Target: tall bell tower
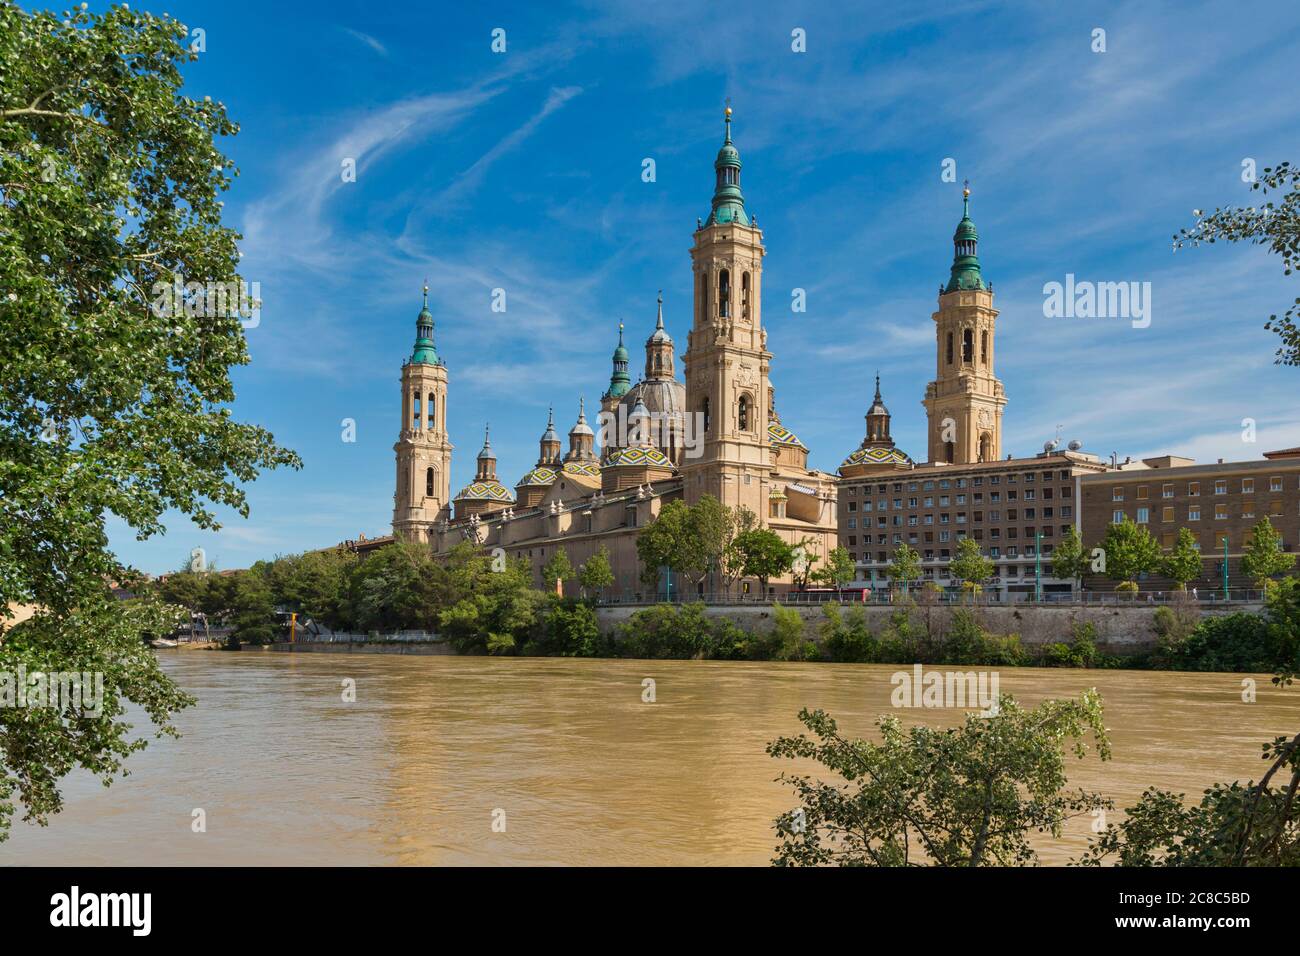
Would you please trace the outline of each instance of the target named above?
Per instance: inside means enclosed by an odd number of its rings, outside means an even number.
[[[977,252],[978,234],[969,214],[969,184],[963,189],[963,215],[954,234],[954,257],[949,279],[938,295],[939,310],[931,315],[936,327],[937,378],[928,384],[923,404],[928,414],[928,461],[963,464],[1000,459],[1002,411],[1007,402],[1004,387],[994,372],[994,341],[997,312],[993,307],[993,289],[983,278]]]
[[[417,336],[411,357],[402,367],[402,424],[394,449],[396,454],[396,482],[393,534],[415,541],[428,541],[432,524],[450,517],[450,471],[453,446],[447,438],[446,415],[447,371],[434,346],[434,323],[427,305],[428,288],[425,284],[423,306],[417,317]]]
[[[769,440],[769,354],[761,318],[762,235],[747,212],[740,184],[741,160],[731,138],[731,108],[725,110],[725,139],[715,161],[715,190],[708,220],[698,225],[690,252],[694,276],[694,313],[684,361],[687,411],[703,424],[701,456],[683,458],[684,494],[689,504],[710,493],[732,508],[743,504],[763,520],[767,514],[768,477],[772,467]]]

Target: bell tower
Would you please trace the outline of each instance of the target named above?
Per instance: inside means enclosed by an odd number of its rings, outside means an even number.
[[[426,284],[423,304],[417,318],[417,336],[411,357],[402,365],[402,424],[394,449],[396,454],[396,483],[393,533],[411,540],[427,541],[434,523],[450,517],[450,469],[453,446],[447,438],[446,419],[447,369],[434,348],[434,323],[427,305],[428,288]]]
[[[731,108],[725,110],[725,139],[715,161],[715,190],[708,220],[698,225],[691,250],[694,279],[694,312],[684,356],[687,413],[694,416],[696,430],[703,426],[700,456],[683,458],[684,492],[688,504],[709,493],[730,507],[746,506],[763,520],[767,514],[767,484],[771,466],[769,439],[769,354],[761,321],[762,235],[746,210],[740,183],[741,160],[731,138]]]
[[[982,275],[977,252],[978,234],[969,214],[969,184],[963,189],[963,215],[954,234],[954,257],[949,279],[938,295],[939,310],[931,315],[936,327],[937,378],[928,384],[924,403],[928,418],[928,461],[959,464],[998,460],[1001,456],[1001,431],[1002,411],[1007,402],[1004,387],[994,373],[994,340],[997,312],[993,307],[993,291]]]

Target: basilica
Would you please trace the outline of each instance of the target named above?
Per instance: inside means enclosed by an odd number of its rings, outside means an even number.
[[[473,481],[453,494],[450,485],[452,445],[448,437],[449,370],[435,348],[433,319],[425,297],[412,354],[402,367],[403,427],[397,439],[393,535],[429,543],[438,554],[466,540],[530,561],[536,572],[561,547],[576,567],[604,546],[616,578],[614,592],[633,596],[645,591],[635,545],[638,529],[653,521],[666,503],[678,499],[690,504],[709,494],[733,509],[748,508],[763,526],[821,556],[837,546],[836,476],[808,468],[808,449],[779,418],[769,374],[773,356],[762,320],[763,235],[746,209],[741,186],[741,158],[731,136],[731,109],[726,110],[724,140],[715,160],[715,187],[708,219],[698,220],[690,253],[695,281],[691,322],[682,354],[665,326],[661,295],[655,327],[646,338],[643,376],[633,385],[622,326],[598,413],[581,402],[564,446],[551,412],[540,437],[536,465],[512,484],[499,473],[489,434],[485,433]]]
[[[678,349],[665,324],[661,294],[655,326],[645,341],[643,373],[634,385],[622,325],[598,412],[580,401],[565,447],[551,411],[540,438],[536,465],[511,485],[499,475],[489,433],[484,435],[473,481],[453,494],[450,484],[452,445],[448,437],[449,371],[436,349],[426,287],[412,354],[402,367],[403,427],[397,439],[393,534],[445,553],[464,540],[529,561],[536,573],[561,548],[575,567],[604,547],[617,580],[612,592],[632,599],[649,597],[638,559],[635,536],[673,499],[691,504],[710,494],[732,509],[748,508],[759,522],[816,559],[845,546],[865,582],[879,579],[875,569],[907,535],[921,539],[898,515],[862,514],[873,506],[859,495],[888,493],[889,481],[927,469],[993,465],[1001,459],[1002,412],[1008,398],[994,371],[994,295],[980,268],[977,231],[969,215],[969,188],[953,239],[954,255],[948,281],[939,288],[935,325],[936,374],[923,399],[929,423],[926,462],[919,464],[894,444],[879,385],[867,414],[865,438],[832,475],[808,467],[809,450],[779,416],[769,375],[773,357],[762,318],[763,234],[747,210],[741,186],[741,158],[731,136],[731,109],[726,110],[723,143],[714,162],[715,186],[709,215],[698,221],[690,251],[694,279],[693,308],[678,378]],[[1097,459],[1072,452],[1081,468],[1092,468]],[[782,591],[789,581],[773,581],[769,588]],[[874,511],[891,510],[883,498]]]

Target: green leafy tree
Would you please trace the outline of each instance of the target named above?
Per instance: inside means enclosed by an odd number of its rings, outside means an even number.
[[[856,575],[856,568],[848,550],[842,547],[837,547],[828,554],[825,564],[814,572],[813,576],[815,580],[839,591],[846,584],[852,581]]]
[[[1070,525],[1052,552],[1052,574],[1056,579],[1074,581],[1076,591],[1081,590],[1081,581],[1090,569],[1090,560],[1083,548],[1082,541],[1075,526]]]
[[[678,499],[665,504],[656,518],[637,533],[636,546],[642,569],[641,577],[644,584],[651,589],[657,586],[660,569],[664,567],[681,572],[692,561],[686,541],[689,534],[689,507]]]
[[[816,540],[810,536],[806,536],[792,546],[792,586],[799,590],[806,590],[816,572],[815,567],[820,558],[816,551]]]
[[[616,581],[610,563],[608,549],[604,545],[583,564],[578,574],[578,578],[585,598],[588,594],[599,595]]]
[[[0,609],[19,603],[39,608],[32,619],[3,633],[0,670],[103,672],[103,706],[97,714],[0,709],[0,837],[18,802],[38,824],[60,809],[59,781],[78,765],[109,782],[144,740],[122,717],[127,700],[139,705],[160,733],[175,734],[171,714],[191,703],[141,646],[140,633],[158,633],[177,612],[160,601],[118,602],[107,582],[139,583],[107,546],[106,522],[114,515],[145,539],[162,531],[165,511],[187,515],[202,528],[217,528],[215,505],[248,514],[243,485],[265,468],[301,463],[266,431],[234,420],[230,369],[249,360],[237,309],[217,307],[159,307],[178,281],[239,288],[237,234],[221,224],[221,198],[236,172],[213,140],[238,132],[221,103],[183,95],[181,66],[196,58],[182,24],[117,5],[104,12],[29,13],[15,4],[0,4],[0,290],[0,584]]]
[[[1197,210],[1198,221],[1191,229],[1183,228],[1174,238],[1175,250],[1188,245],[1213,244],[1219,240],[1267,246],[1271,252],[1281,257],[1284,274],[1289,276],[1296,269],[1300,248],[1300,170],[1286,161],[1275,167],[1267,167],[1250,188],[1264,195],[1288,190],[1276,201],[1269,201],[1258,206],[1219,208],[1204,218]],[[1271,315],[1264,327],[1280,336],[1281,344],[1276,353],[1278,364],[1294,366],[1300,364],[1300,296],[1283,316]]]
[[[348,583],[349,616],[363,631],[435,630],[443,603],[437,586],[440,577],[445,573],[426,546],[410,541],[398,540],[377,551],[356,565]]]
[[[726,528],[719,564],[720,577],[725,592],[729,596],[735,583],[744,573],[745,555],[739,543],[744,534],[759,527],[757,515],[751,510],[743,506],[733,509],[728,509],[729,522]]]
[[[236,648],[240,642],[258,645],[269,644],[275,640],[279,629],[272,592],[263,569],[256,568],[237,572],[228,578],[229,598],[230,606],[225,614],[232,629],[229,640],[231,646]]]
[[[1193,532],[1184,527],[1179,530],[1175,543],[1168,554],[1164,557],[1162,566],[1164,575],[1177,583],[1179,590],[1185,590],[1187,583],[1200,578],[1203,572],[1202,556],[1196,545],[1196,538]]]
[[[575,576],[575,572],[565,548],[558,546],[542,567],[541,574],[544,589],[549,592],[555,588],[557,580],[561,582],[570,580]]]
[[[780,576],[791,570],[794,559],[794,549],[776,533],[767,528],[755,528],[738,536],[737,547],[744,556],[743,575],[758,579],[762,595],[766,596],[768,592],[768,583],[771,578]]]
[[[1028,836],[1037,830],[1059,837],[1066,819],[1111,806],[1100,794],[1066,790],[1065,747],[1070,740],[1076,757],[1085,757],[1089,734],[1102,760],[1111,756],[1099,696],[1091,689],[1076,700],[1047,700],[1032,710],[1023,710],[1013,698],[1003,694],[992,714],[968,713],[962,726],[946,729],[916,726],[906,730],[896,716],[878,719],[880,742],[842,738],[835,721],[822,711],[800,711],[799,719],[813,736],[781,737],[766,747],[772,757],[817,761],[842,779],[830,783],[805,774],[782,774],[780,780],[793,788],[800,807],[777,818],[776,829],[780,842],[774,862],[779,865],[909,866],[1023,866],[1037,861]]]
[[[994,563],[982,554],[979,545],[974,539],[968,537],[962,539],[956,547],[954,556],[948,566],[950,576],[961,582],[963,588],[971,593],[972,597],[993,574]]]
[[[919,553],[906,544],[901,544],[895,551],[886,572],[890,581],[897,585],[901,583],[905,595],[909,592],[910,582],[920,578],[922,571]]]
[[[1273,583],[1272,579],[1279,575],[1293,571],[1295,564],[1295,555],[1283,552],[1281,535],[1273,527],[1269,519],[1265,516],[1252,527],[1250,539],[1245,548],[1242,558],[1242,571],[1259,585],[1260,589],[1266,589]]]
[[[1155,572],[1160,568],[1162,559],[1159,544],[1145,526],[1135,523],[1126,515],[1120,523],[1111,524],[1108,528],[1102,544],[1105,557],[1106,575],[1126,590],[1137,591],[1137,579],[1141,574]]]

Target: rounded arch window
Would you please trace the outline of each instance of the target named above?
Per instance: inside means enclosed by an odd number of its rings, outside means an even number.
[[[742,395],[739,400],[738,405],[737,421],[739,430],[744,431],[748,431],[750,427],[750,398],[746,395]]]

